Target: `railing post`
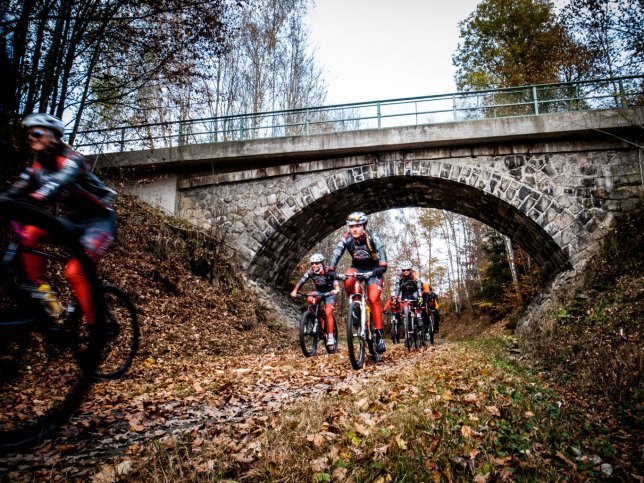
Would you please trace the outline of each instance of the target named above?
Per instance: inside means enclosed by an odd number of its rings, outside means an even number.
[[[239,140],[244,140],[244,128],[245,130],[244,121],[244,116],[242,116],[240,117],[239,130]]]
[[[625,106],[625,96],[623,83],[623,79],[621,77],[618,81],[619,90],[617,107],[620,108],[624,108]]]
[[[307,136],[308,135],[310,134],[310,110],[308,109],[306,109],[305,114],[304,132]]]
[[[532,93],[533,99],[534,113],[535,115],[539,115],[539,111],[537,94],[537,90],[536,86],[532,86]]]
[[[120,152],[122,152],[124,151],[125,135],[125,128],[121,128],[121,135],[120,148]]]
[[[453,94],[452,96],[452,100],[453,108],[452,106],[453,112],[453,119],[456,123],[457,119],[457,108],[456,95]]]
[[[379,102],[377,104],[377,118],[378,128],[381,128],[381,106]]]
[[[182,146],[182,124],[183,124],[182,121],[179,121],[178,126],[178,133],[177,146]]]

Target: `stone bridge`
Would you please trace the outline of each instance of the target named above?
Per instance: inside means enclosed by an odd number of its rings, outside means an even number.
[[[217,143],[104,155],[96,159],[101,170],[117,165],[126,178],[128,189],[142,198],[204,228],[226,233],[226,239],[250,277],[279,288],[286,285],[292,270],[313,246],[343,224],[347,214],[357,209],[369,213],[400,207],[441,208],[480,220],[519,243],[540,265],[548,277],[570,268],[580,268],[595,252],[613,216],[639,205],[644,195],[642,172],[643,109],[629,109],[531,116],[259,140]]]

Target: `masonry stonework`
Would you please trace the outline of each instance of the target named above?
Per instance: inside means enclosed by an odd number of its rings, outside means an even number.
[[[440,148],[398,151],[301,163],[297,172],[272,174],[266,171],[254,170],[223,176],[202,186],[180,189],[177,215],[205,228],[223,231],[250,277],[281,288],[285,285],[293,268],[315,244],[343,224],[347,213],[356,210],[371,212],[406,206],[446,209],[480,220],[516,240],[539,264],[548,276],[569,268],[578,269],[594,254],[614,214],[629,210],[641,202],[644,195],[639,150],[623,145],[589,145],[582,151],[570,142],[557,145],[503,146],[479,146],[454,149]]]

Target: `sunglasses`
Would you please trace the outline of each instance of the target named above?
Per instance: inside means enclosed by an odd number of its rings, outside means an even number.
[[[38,139],[42,137],[47,134],[47,131],[43,130],[35,129],[32,130],[28,132],[28,137],[35,139]]]
[[[405,272],[409,272],[412,270],[410,269],[404,269],[401,271]]]

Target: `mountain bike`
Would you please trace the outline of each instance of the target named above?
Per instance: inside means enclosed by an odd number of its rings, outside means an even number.
[[[425,331],[427,338],[432,345],[434,344],[435,326],[435,309],[426,308],[428,316],[427,319],[427,326]]]
[[[392,343],[396,344],[400,342],[401,331],[402,324],[401,319],[400,312],[391,312],[386,314],[389,319],[390,331]]]
[[[95,267],[78,240],[75,225],[63,219],[54,217],[45,210],[21,202],[0,198],[0,251],[2,259],[0,266],[0,452],[12,451],[40,442],[75,410],[92,383],[104,343],[104,303]],[[27,224],[48,232],[48,239],[34,254],[41,256],[47,280],[55,292],[61,307],[74,302],[72,292],[64,274],[66,262],[72,257],[78,260],[88,283],[93,310],[94,326],[70,323],[66,328],[61,324],[67,312],[56,310],[53,303],[44,304],[33,298],[33,292],[28,284],[19,259],[21,247],[18,242],[19,228]]]
[[[332,346],[326,345],[327,336],[325,306],[325,299],[333,294],[331,292],[325,293],[312,292],[305,296],[297,293],[297,298],[306,298],[308,306],[301,316],[299,337],[300,339],[300,345],[304,356],[309,357],[316,353],[319,340],[323,340],[327,353],[332,354],[337,352],[338,337],[337,328],[337,324],[334,324],[334,330],[333,332],[335,341]]]
[[[417,300],[413,299],[403,300],[403,323],[405,330],[405,345],[409,351],[412,347],[417,349],[422,345],[424,345],[422,327],[422,318],[420,315],[420,311]]]
[[[341,280],[350,277],[355,278],[354,292],[349,297],[349,304],[347,320],[347,342],[349,357],[353,368],[357,370],[363,367],[367,347],[375,362],[380,362],[382,355],[376,351],[376,333],[371,319],[369,306],[366,299],[366,281],[372,276],[372,272],[348,274],[340,276]]]

